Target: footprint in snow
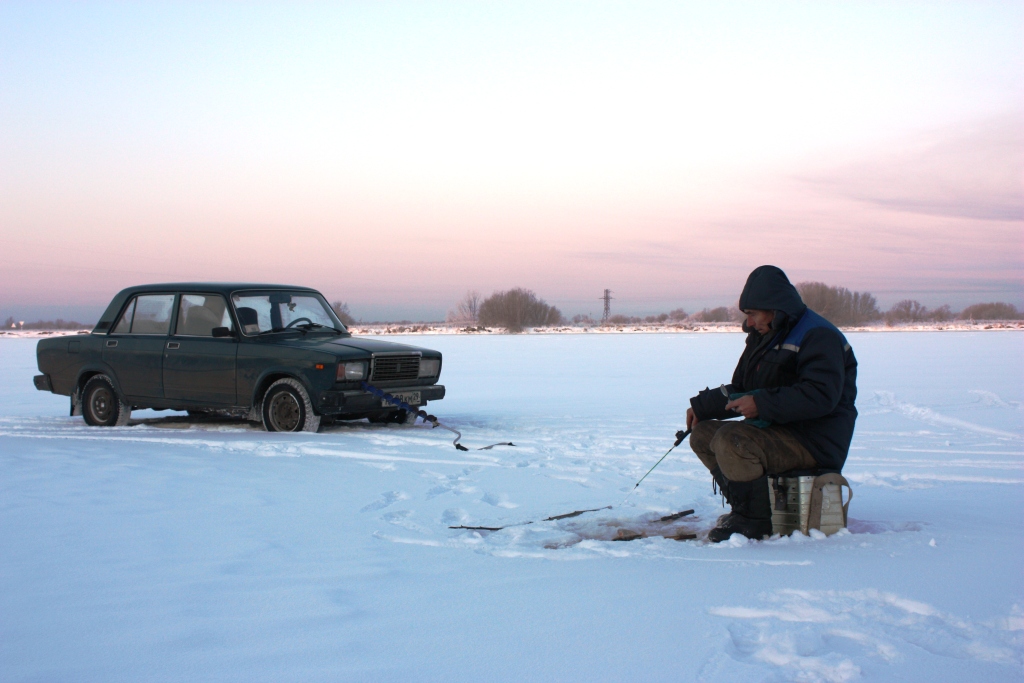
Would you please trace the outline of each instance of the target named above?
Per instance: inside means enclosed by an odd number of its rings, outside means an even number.
[[[360,512],[363,513],[383,509],[401,500],[406,500],[410,497],[403,492],[395,491],[391,491],[382,493],[377,501],[372,502],[361,508]]]
[[[449,526],[464,524],[469,520],[469,517],[465,510],[458,508],[449,508],[442,513],[441,520],[442,523]]]
[[[487,493],[481,498],[481,502],[497,507],[508,509],[512,509],[518,507],[518,504],[509,502],[507,494],[496,494]]]
[[[430,500],[438,496],[448,493],[452,493],[458,495],[475,493],[478,489],[468,482],[468,476],[471,470],[464,470],[462,475],[440,475],[428,472],[423,476],[439,480],[439,484],[429,489],[426,493],[426,499]]]
[[[441,485],[427,490],[425,498],[429,500],[441,495],[448,493],[456,495],[471,494],[477,492],[478,488],[466,484],[459,483],[455,484]]]
[[[388,523],[423,534],[431,534],[429,530],[410,519],[413,514],[411,510],[398,510],[386,513],[381,518]]]

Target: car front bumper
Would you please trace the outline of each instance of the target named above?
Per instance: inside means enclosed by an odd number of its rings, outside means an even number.
[[[317,409],[320,414],[329,415],[354,414],[365,413],[383,410],[387,408],[378,397],[364,390],[329,390],[320,393],[317,397]],[[445,387],[441,385],[431,385],[427,386],[389,387],[385,390],[391,394],[403,394],[417,391],[420,395],[420,402],[416,405],[423,406],[428,402],[442,399],[445,395]]]

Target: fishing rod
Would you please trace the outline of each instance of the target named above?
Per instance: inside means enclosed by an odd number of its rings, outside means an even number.
[[[676,436],[676,440],[672,446],[668,450],[637,482],[624,499],[620,505],[624,504],[629,497],[649,474],[677,447],[681,444],[684,439],[691,433],[692,428],[681,431],[677,431]]]

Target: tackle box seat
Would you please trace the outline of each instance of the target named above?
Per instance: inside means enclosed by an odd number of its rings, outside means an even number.
[[[829,536],[847,527],[849,503],[852,499],[852,488],[839,469],[816,468],[812,469],[792,470],[770,476],[769,494],[773,512],[772,517],[773,533],[790,536],[795,530],[807,535],[811,529],[816,529]],[[842,489],[845,485],[848,492],[847,499],[843,501]]]

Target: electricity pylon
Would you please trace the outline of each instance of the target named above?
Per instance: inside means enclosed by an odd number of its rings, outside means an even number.
[[[605,289],[603,297],[601,297],[604,303],[602,322],[607,322],[610,316],[610,303],[612,299],[611,293],[612,293],[610,289]]]

